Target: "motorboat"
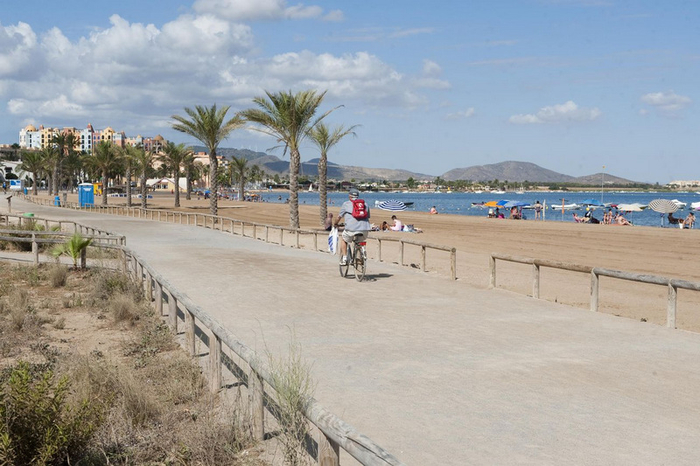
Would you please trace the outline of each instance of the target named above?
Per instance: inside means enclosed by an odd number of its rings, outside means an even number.
[[[675,204],[678,208],[679,209],[684,209],[687,205],[687,203],[680,201],[676,199],[674,199],[670,201]]]
[[[562,205],[552,204],[551,205],[552,210],[580,210],[582,206],[581,205],[574,203],[570,203],[572,204],[566,204]]]

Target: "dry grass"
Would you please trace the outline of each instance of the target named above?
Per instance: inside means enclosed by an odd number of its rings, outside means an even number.
[[[210,395],[198,365],[182,352],[168,328],[145,303],[141,289],[121,274],[103,271],[66,271],[66,283],[56,288],[53,284],[54,266],[0,267],[0,344],[1,366],[11,368],[20,357],[50,367],[59,375],[68,377],[71,383],[70,397],[75,400],[90,399],[105,406],[104,422],[94,435],[83,458],[70,458],[70,464],[120,465],[135,464],[262,465],[258,450],[253,447],[237,404],[226,404],[217,397]],[[74,326],[77,321],[83,326],[76,336]],[[86,339],[103,333],[105,338]],[[65,340],[73,343],[60,345]]]

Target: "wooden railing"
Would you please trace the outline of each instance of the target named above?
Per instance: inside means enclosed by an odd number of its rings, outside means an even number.
[[[497,287],[496,260],[532,265],[532,297],[540,299],[540,267],[546,267],[589,274],[591,278],[590,293],[590,310],[595,312],[599,311],[599,296],[600,280],[602,276],[635,282],[666,286],[668,290],[666,326],[670,328],[676,328],[677,300],[678,289],[700,291],[700,283],[660,276],[595,267],[574,264],[556,261],[535,259],[523,257],[491,253],[490,258],[490,275],[489,288]]]
[[[296,248],[300,248],[300,239],[302,235],[312,236],[313,240],[313,251],[325,251],[327,244],[327,231],[296,229],[288,227],[251,222],[225,217],[208,214],[154,209],[142,209],[138,207],[90,205],[82,207],[76,203],[68,202],[61,206],[73,209],[101,213],[105,213],[181,224],[201,226],[245,237],[249,237],[267,242],[284,246],[289,245]],[[457,248],[426,243],[405,239],[370,235],[368,240],[378,242],[378,260],[382,263],[382,242],[399,242],[399,258],[398,263],[402,266],[406,265],[404,259],[405,245],[413,245],[420,248],[420,270],[427,273],[427,250],[444,251],[450,253],[450,279],[457,280]],[[40,205],[54,206],[53,200],[37,198],[28,195],[24,197],[29,201]],[[319,244],[319,234],[321,239]]]
[[[261,441],[265,436],[264,411],[277,389],[275,380],[266,362],[247,346],[235,339],[233,334],[178,290],[136,253],[122,244],[99,243],[95,246],[119,250],[121,254],[121,269],[139,283],[147,300],[153,304],[158,314],[166,319],[172,331],[177,335],[180,325],[184,326],[184,346],[190,356],[195,357],[197,338],[209,348],[209,378],[211,391],[218,392],[222,387],[222,368],[226,367],[248,390],[248,401],[250,408],[252,433],[255,439]],[[320,466],[336,466],[340,464],[340,448],[365,466],[403,466],[402,462],[311,398],[306,404],[303,415],[317,428],[318,434],[310,451]],[[223,351],[224,346],[234,353],[248,365],[247,369],[238,367]],[[48,232],[26,232],[22,233],[43,235]],[[273,391],[267,394],[265,382]],[[7,237],[13,241],[25,238]],[[8,230],[15,234],[22,230]],[[38,264],[38,253],[34,262]],[[113,236],[104,236],[112,240]],[[33,239],[38,243],[43,240]],[[0,230],[1,236],[5,230]],[[67,224],[72,222],[62,221]]]

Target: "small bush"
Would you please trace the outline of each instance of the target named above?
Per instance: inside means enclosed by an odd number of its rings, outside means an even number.
[[[57,288],[65,286],[67,282],[68,276],[68,268],[59,264],[55,264],[57,265],[51,267],[49,271],[49,279],[52,287]]]
[[[98,270],[93,273],[92,280],[94,284],[91,296],[96,299],[103,300],[107,300],[116,295],[128,295],[136,302],[143,300],[143,293],[138,284],[133,281],[124,273],[104,270]]]
[[[111,313],[115,323],[126,322],[132,325],[138,320],[141,309],[129,296],[117,295],[109,303],[109,312]]]
[[[68,377],[55,378],[53,370],[43,367],[34,370],[27,362],[19,362],[11,371],[8,377],[3,381],[0,393],[0,464],[65,464],[69,458],[78,459],[103,419],[103,405],[92,400],[85,399],[73,405],[67,403],[70,386]]]

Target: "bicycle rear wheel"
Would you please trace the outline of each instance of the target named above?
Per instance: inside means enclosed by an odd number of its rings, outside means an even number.
[[[348,253],[346,256],[346,261],[345,265],[339,264],[339,269],[341,277],[347,277],[351,261],[351,253],[350,255],[351,250],[351,246],[349,244],[348,247]]]
[[[357,245],[353,251],[353,258],[352,265],[353,263],[355,277],[357,281],[362,281],[365,275],[366,269],[366,258],[365,247]]]

